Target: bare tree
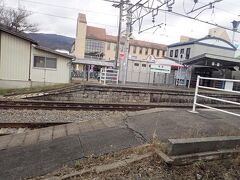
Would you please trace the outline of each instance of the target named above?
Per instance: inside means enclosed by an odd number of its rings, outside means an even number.
[[[27,18],[33,14],[22,8],[20,8],[17,10],[13,9],[9,9],[7,8],[3,5],[1,6],[0,4],[0,23],[8,27],[8,28],[17,32],[26,32],[24,31],[30,32],[34,32],[38,31],[37,26],[36,24],[29,23]],[[1,0],[0,3],[1,5]]]

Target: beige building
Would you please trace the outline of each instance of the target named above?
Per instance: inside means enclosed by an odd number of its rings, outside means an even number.
[[[13,88],[28,87],[36,85],[40,85],[60,83],[69,83],[70,79],[70,74],[71,62],[74,57],[64,54],[39,46],[36,42],[29,38],[23,33],[19,33],[11,31],[5,27],[0,25],[0,88]]]
[[[221,28],[215,27],[217,28],[213,28],[209,29],[209,35],[213,37],[217,37],[225,40],[229,42],[231,42],[231,40],[226,30]]]
[[[87,25],[86,15],[80,13],[78,17],[76,34],[76,38],[72,48],[72,52],[76,57],[78,59],[84,58],[88,58],[108,60],[115,60],[116,45],[117,41],[117,36],[108,35],[105,29],[91,26]],[[151,55],[156,58],[160,58],[164,56],[167,48],[165,45],[132,39],[130,41],[129,58],[134,59],[142,60],[147,59],[147,57]],[[124,37],[121,38],[120,52],[123,52],[124,42]]]

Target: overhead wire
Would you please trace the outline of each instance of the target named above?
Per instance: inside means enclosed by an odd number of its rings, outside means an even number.
[[[47,13],[45,13],[37,11],[28,10],[24,10],[24,11],[34,14],[34,13],[43,15],[47,16],[51,16],[52,17],[66,19],[74,21],[77,21],[77,18],[73,18],[65,16],[61,16]],[[118,26],[111,25],[107,24],[104,24],[96,22],[88,21],[89,23],[101,25],[110,27],[117,28]],[[8,6],[4,6],[4,8],[12,9],[17,10],[19,9],[17,8],[10,7]]]
[[[72,10],[84,12],[89,12],[99,14],[114,16],[119,16],[115,14],[106,13],[95,11],[82,9],[70,7],[62,6],[53,4],[45,3],[37,1],[25,0],[18,0],[20,1],[30,3],[36,4],[40,4],[46,6],[54,7],[59,8]]]

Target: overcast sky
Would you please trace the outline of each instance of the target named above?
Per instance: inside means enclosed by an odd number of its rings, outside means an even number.
[[[100,0],[26,0],[4,0],[6,7],[17,8],[19,5],[34,13],[28,20],[39,25],[40,32],[47,33],[52,33],[74,37],[75,37],[76,25],[77,16],[79,12],[86,14],[88,25],[105,28],[108,34],[117,35],[119,9],[113,7],[111,3]],[[163,23],[167,25],[157,29],[152,29],[138,35],[138,25],[134,24],[134,37],[138,39],[150,41],[158,43],[167,44],[178,42],[181,35],[189,36],[195,38],[200,38],[208,34],[208,29],[214,27],[214,26],[202,23],[192,20],[167,13],[159,13],[155,20],[155,24]],[[240,20],[239,14],[240,14],[240,0],[223,0],[222,2],[216,3],[214,12],[210,9],[205,11],[198,16],[199,19],[214,23],[231,28],[232,28],[231,22],[234,20]],[[187,12],[191,10],[193,6],[193,0],[176,0],[176,2],[173,6],[173,11],[181,13]],[[152,16],[150,15],[145,18],[143,22],[143,29],[152,26]],[[215,1],[213,0],[199,0],[199,3],[196,7]],[[236,41],[240,41],[240,36],[237,32],[236,37]],[[131,0],[132,4],[137,0]],[[123,22],[123,27],[126,25]],[[147,0],[142,0],[143,2]]]

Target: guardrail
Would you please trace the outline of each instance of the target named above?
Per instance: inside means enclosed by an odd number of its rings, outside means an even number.
[[[105,86],[108,83],[112,84],[114,83],[118,84],[119,72],[119,70],[113,69],[102,68],[100,74],[100,83],[104,82],[103,83]]]
[[[240,80],[227,79],[211,78],[207,77],[203,77],[197,76],[197,80],[196,85],[194,99],[192,111],[189,111],[193,113],[198,113],[196,110],[196,106],[198,106],[206,108],[211,109],[222,112],[240,117],[240,114],[235,113],[217,108],[202,104],[198,103],[197,102],[197,98],[199,97],[213,100],[217,101],[231,104],[240,106],[240,103],[223,99],[212,97],[204,95],[200,95],[199,92],[198,94],[199,88],[210,90],[222,91],[224,92],[235,93],[240,94],[240,91],[237,91],[233,90],[233,84],[236,83],[240,83]],[[223,83],[222,90],[221,88],[209,87],[201,85],[200,84],[200,80],[218,81],[222,81]]]

